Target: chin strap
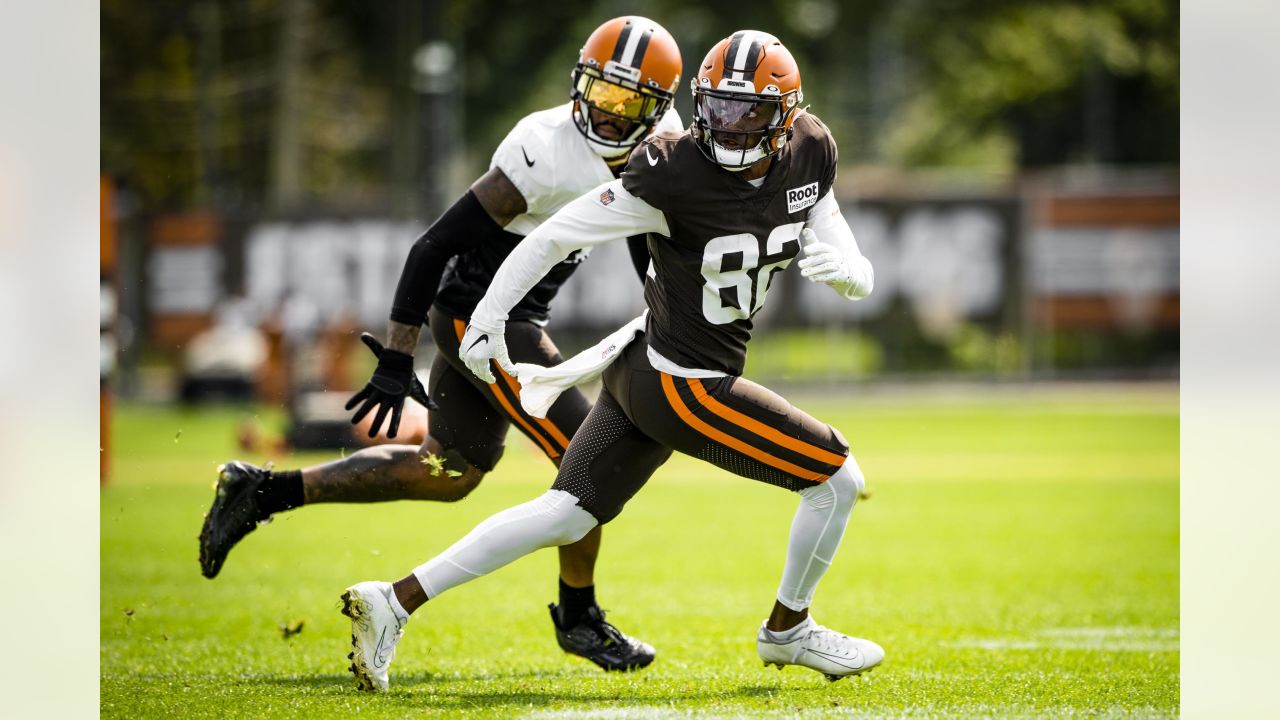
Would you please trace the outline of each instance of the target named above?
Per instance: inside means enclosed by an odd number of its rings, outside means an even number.
[[[622,147],[613,147],[602,144],[594,139],[599,137],[595,135],[594,131],[590,131],[588,137],[589,144],[593,152],[610,164],[617,162],[624,162],[629,158],[630,154],[638,143]]]
[[[771,156],[762,147],[765,141],[763,139],[755,147],[745,150],[732,150],[717,143],[713,139],[709,142],[717,163],[722,169],[732,172],[742,172]],[[726,165],[731,159],[736,163],[732,165]],[[741,165],[736,164],[738,161]]]

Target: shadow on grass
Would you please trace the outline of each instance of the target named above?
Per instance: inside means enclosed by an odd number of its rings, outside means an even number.
[[[438,709],[465,709],[519,707],[527,708],[566,703],[609,704],[615,707],[695,702],[714,700],[730,702],[764,697],[779,691],[779,685],[749,683],[733,688],[706,689],[695,680],[645,684],[642,688],[630,687],[633,702],[619,702],[619,687],[606,683],[585,689],[579,681],[587,674],[569,671],[530,670],[523,671],[487,673],[468,676],[427,672],[409,673],[394,677],[390,692],[377,695],[364,694],[357,690],[350,674],[329,674],[302,676],[267,676],[241,679],[244,683],[305,689],[327,695],[348,695],[352,698],[369,699],[383,706],[421,707],[424,702]],[[588,674],[600,679],[628,676]]]

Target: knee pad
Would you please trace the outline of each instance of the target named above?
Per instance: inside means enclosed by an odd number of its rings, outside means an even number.
[[[557,545],[571,544],[580,540],[598,524],[597,519],[578,504],[578,498],[565,491],[552,489],[529,503],[530,513],[540,516],[545,522],[548,529],[547,536]]]
[[[854,456],[849,454],[840,469],[828,482],[839,479],[839,485],[842,489],[849,486],[852,490],[852,497],[856,499],[865,489],[865,478]]]
[[[826,509],[838,503],[846,507],[852,507],[865,486],[865,481],[861,471],[851,454],[842,466],[826,481],[820,484],[800,491],[803,501],[817,509]]]

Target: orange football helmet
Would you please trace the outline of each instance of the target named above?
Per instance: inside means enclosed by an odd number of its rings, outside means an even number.
[[[779,152],[790,138],[792,125],[803,97],[799,68],[792,55],[774,35],[758,31],[744,30],[734,33],[716,44],[707,55],[691,83],[694,96],[694,138],[706,156],[726,170],[741,171]]]
[[[606,157],[620,156],[627,153],[648,134],[669,108],[679,81],[682,64],[679,48],[670,33],[658,23],[640,16],[623,16],[608,21],[593,31],[580,52],[579,60],[571,74],[574,122],[597,153]],[[601,136],[606,125],[616,137]]]

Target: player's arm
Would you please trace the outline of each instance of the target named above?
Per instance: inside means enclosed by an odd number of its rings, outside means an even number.
[[[395,291],[388,329],[388,348],[412,355],[417,345],[420,329],[433,302],[446,266],[453,257],[486,240],[500,235],[507,224],[526,211],[526,199],[500,168],[494,167],[477,180],[465,195],[452,205],[411,247]]]
[[[527,201],[501,169],[494,167],[475,182],[467,193],[450,207],[411,247],[394,295],[385,348],[367,333],[361,338],[379,360],[370,382],[347,401],[346,410],[357,409],[352,420],[354,425],[377,408],[377,412],[369,431],[370,437],[375,437],[386,417],[390,417],[388,437],[396,437],[406,394],[429,406],[428,396],[413,372],[413,357],[427,313],[433,302],[445,268],[450,259],[478,243],[499,235],[510,221],[525,211]]]
[[[829,192],[810,209],[802,235],[802,240],[806,257],[798,262],[803,276],[815,282],[821,282],[835,289],[848,299],[857,300],[870,294],[874,285],[874,270],[869,260],[862,255],[852,231],[840,210],[833,192]]]
[[[475,309],[460,349],[461,359],[477,376],[491,383],[493,379],[488,360],[497,359],[509,373],[514,369],[506,356],[503,334],[509,311],[558,263],[575,251],[629,236],[651,232],[669,235],[666,219],[663,213],[626,190],[619,179],[600,186],[569,203],[526,237],[504,260],[485,295]]]

